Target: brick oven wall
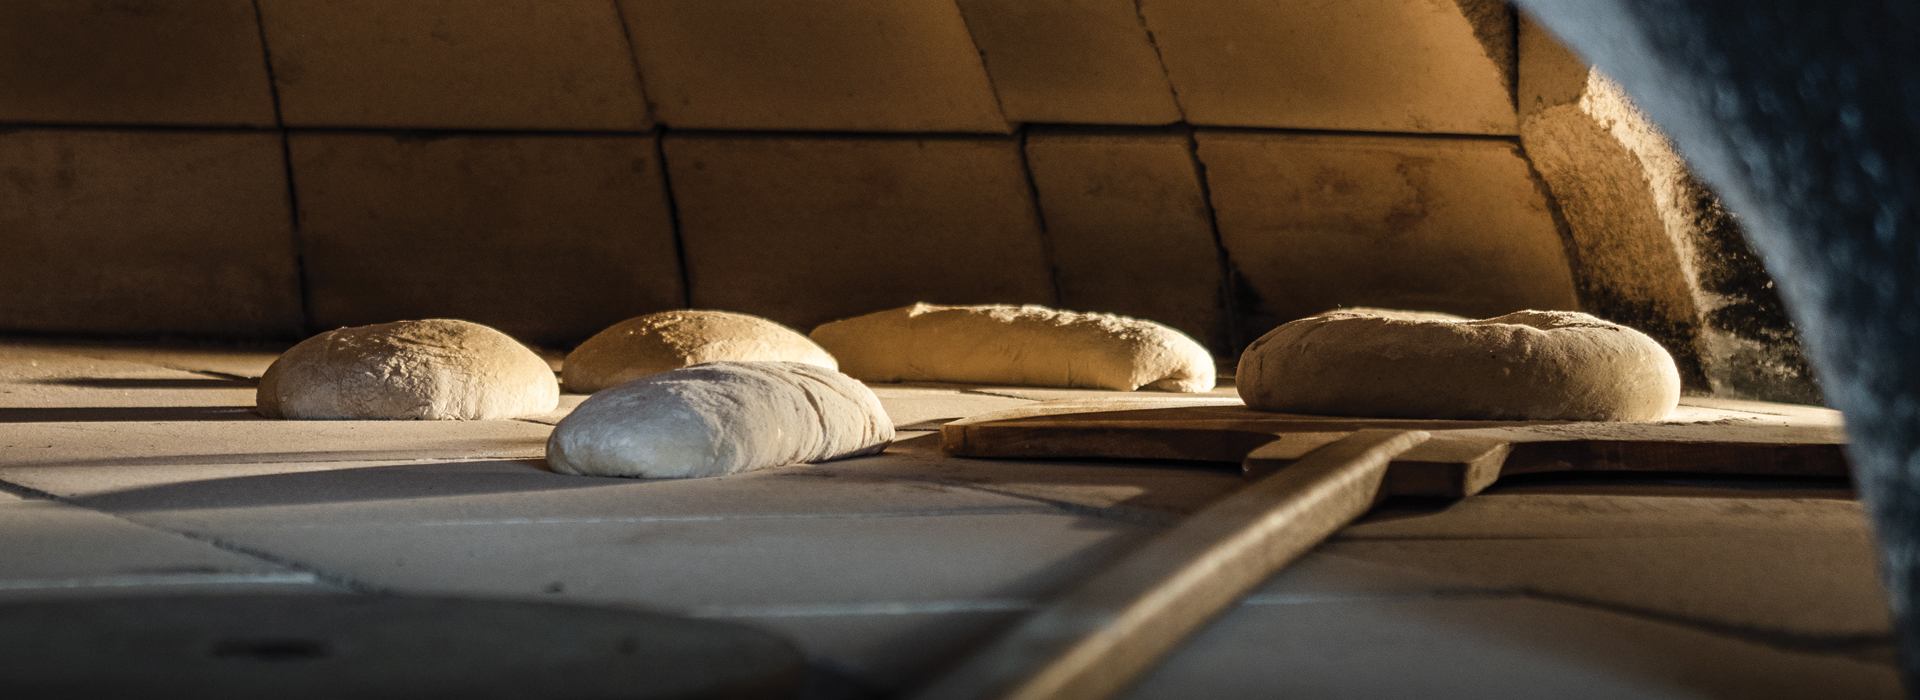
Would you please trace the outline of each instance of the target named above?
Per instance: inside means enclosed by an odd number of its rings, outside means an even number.
[[[1374,305],[1488,316],[1522,308],[1574,309],[1606,295],[1610,278],[1579,274],[1580,238],[1523,148],[1520,21],[1495,0],[155,0],[16,0],[0,6],[0,332],[283,339],[333,327],[421,317],[460,317],[493,325],[533,343],[563,348],[624,317],[683,306],[749,311],[798,327],[918,301],[1035,303],[1160,319],[1227,353],[1281,322],[1337,306]],[[1670,343],[1684,356],[1704,346],[1689,336]]]

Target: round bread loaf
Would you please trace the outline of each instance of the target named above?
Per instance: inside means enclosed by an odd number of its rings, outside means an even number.
[[[811,337],[840,360],[843,371],[862,380],[883,382],[920,381],[1127,390],[1144,389],[1179,392],[1203,392],[1215,386],[1215,368],[1208,350],[1178,331],[1154,322],[1103,313],[1078,313],[1031,305],[937,306],[924,303],[824,324],[814,330]]]
[[[1638,331],[1577,312],[1524,311],[1486,320],[1406,319],[1361,312],[1337,311],[1284,324],[1255,341],[1243,354],[1236,378],[1239,394],[1250,408],[1264,411],[1331,415],[1484,420],[1644,421],[1666,417],[1677,405],[1681,383],[1673,359],[1658,343]]]
[[[881,452],[895,436],[892,424],[875,394],[860,382],[833,370],[797,362],[716,362],[667,371],[596,393],[557,424],[548,441],[548,464],[553,471],[564,474],[656,478],[716,476],[784,465],[825,461]]]
[[[559,397],[558,384],[546,362],[514,339],[487,326],[460,320],[430,319],[336,329],[305,340],[277,358],[261,378],[257,391],[256,410],[267,417],[295,419],[383,419],[482,420],[505,419],[554,411]]]
[[[746,314],[708,310],[671,310],[628,319],[594,335],[566,357],[562,370],[567,392],[592,393],[643,377],[686,366],[717,361],[778,361],[806,363],[837,370],[836,359],[806,336],[770,320]]]
[[[1358,315],[1380,317],[1408,321],[1464,321],[1473,320],[1462,316],[1443,312],[1409,310],[1374,307],[1345,307],[1317,315],[1323,317],[1330,315]]]

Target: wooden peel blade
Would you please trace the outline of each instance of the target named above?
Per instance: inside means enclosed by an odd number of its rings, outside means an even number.
[[[1091,403],[1051,402],[952,421],[941,428],[942,450],[952,456],[980,458],[1185,460],[1241,464],[1254,450],[1288,452],[1295,458],[1358,429],[1419,430],[1513,446],[1498,474],[1617,471],[1845,478],[1849,473],[1844,455],[1845,434],[1839,412],[1821,408],[1690,397],[1667,420],[1648,422],[1485,421],[1363,418],[1278,414],[1255,411],[1231,401],[1186,399],[1116,408]],[[1460,497],[1463,491],[1451,490],[1421,494]],[[1420,450],[1436,451],[1442,446],[1429,443]]]
[[[1384,495],[1473,496],[1505,474],[1561,472],[1680,472],[1798,477],[1847,477],[1840,414],[1826,409],[1690,397],[1667,421],[1616,423],[1379,419],[1275,414],[1253,411],[1233,400],[1162,401],[1134,406],[1051,403],[957,420],[942,427],[942,450],[953,456],[1026,459],[1095,458],[1172,459],[1238,463],[1257,482],[1198,513],[1023,623],[914,697],[930,700],[1097,700],[1123,689],[1193,631],[1279,569],[1364,513]]]
[[[1276,472],[1211,505],[1054,602],[914,696],[918,700],[1099,700],[1124,688],[1189,635],[1272,574],[1372,508],[1393,459],[1432,437],[1425,431],[1361,430],[1310,452]]]

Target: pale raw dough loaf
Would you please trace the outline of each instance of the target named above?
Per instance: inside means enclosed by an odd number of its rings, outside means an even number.
[[[781,361],[806,363],[837,370],[835,358],[803,334],[769,320],[745,314],[708,310],[673,310],[628,319],[593,336],[566,357],[563,369],[566,390],[575,393],[592,393],[633,380],[685,366],[718,361]]]
[[[814,330],[811,337],[840,360],[843,371],[862,380],[883,382],[922,381],[1103,389],[1129,391],[1141,388],[1178,392],[1204,392],[1215,386],[1214,361],[1206,349],[1181,332],[1157,323],[1110,314],[1061,311],[1035,305],[940,306],[919,304],[825,324]]]
[[[1577,312],[1524,311],[1486,320],[1406,319],[1352,311],[1336,311],[1287,323],[1263,336],[1244,352],[1237,371],[1238,392],[1250,408],[1264,411],[1332,415],[1485,420],[1647,421],[1666,417],[1677,405],[1681,382],[1673,358],[1651,338],[1635,330]]]
[[[656,478],[716,476],[784,465],[825,461],[882,452],[894,437],[893,425],[875,394],[860,382],[838,372],[811,364],[790,362],[717,362],[663,372],[596,393],[558,423],[548,441],[548,467],[562,474]]]
[[[492,420],[544,413],[557,408],[559,386],[547,362],[512,338],[487,326],[459,320],[431,319],[337,329],[309,338],[278,357],[261,378],[257,392],[257,410],[267,417],[295,419],[377,419]]]

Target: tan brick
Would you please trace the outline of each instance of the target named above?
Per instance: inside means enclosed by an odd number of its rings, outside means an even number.
[[[1645,116],[1618,85],[1580,59],[1536,23],[1523,20],[1520,31],[1521,141],[1564,214],[1579,263],[1575,278],[1583,300],[1593,313],[1647,332],[1675,355],[1686,388],[1728,397],[1817,404],[1822,400],[1793,328],[1761,262],[1715,194],[1698,180],[1664,133]]]
[[[56,123],[272,126],[276,117],[252,4],[247,0],[148,0],[140,2],[77,2],[73,0],[10,0],[0,4],[0,121]]]
[[[545,343],[580,340],[626,317],[681,306],[682,291],[667,200],[652,137],[466,136],[426,140],[375,134],[294,134],[291,142],[314,323],[319,328],[434,317],[460,318],[491,325],[525,340]]]
[[[1168,124],[1182,120],[1166,75],[1132,0],[958,0],[972,38],[979,47],[1007,119],[1018,122],[1145,125]]]
[[[952,0],[842,0],[837,2],[767,1],[747,5],[706,0],[620,0],[658,120],[677,128],[786,130],[1007,132],[1008,128],[976,49]]]
[[[1248,320],[1250,338],[1279,323],[1341,306],[1373,306],[1442,311],[1482,318],[1523,309],[1577,309],[1568,262],[1545,195],[1513,143],[1486,139],[1269,134],[1204,131],[1197,135],[1222,239],[1233,264],[1259,299]]]
[[[1205,0],[1199,1],[1141,0],[1142,10],[1189,122],[1204,125],[1438,133],[1515,134],[1512,13],[1498,0]]]
[[[1222,347],[1221,269],[1205,199],[1185,135],[1097,135],[1056,133],[1030,135],[1026,151],[1053,249],[1063,308],[1112,312],[1166,323],[1215,348]]]
[[[652,127],[616,9],[608,0],[328,0],[259,0],[286,124],[293,126],[599,130],[646,130]]]
[[[302,322],[283,157],[278,135],[253,133],[22,130],[0,134],[0,277],[0,328],[60,333],[171,334],[241,337],[297,334]]]
[[[668,136],[665,144],[686,250],[693,306],[756,313],[805,331],[827,321],[914,303],[1056,303],[1036,214],[1015,141],[996,138],[805,138]]]

